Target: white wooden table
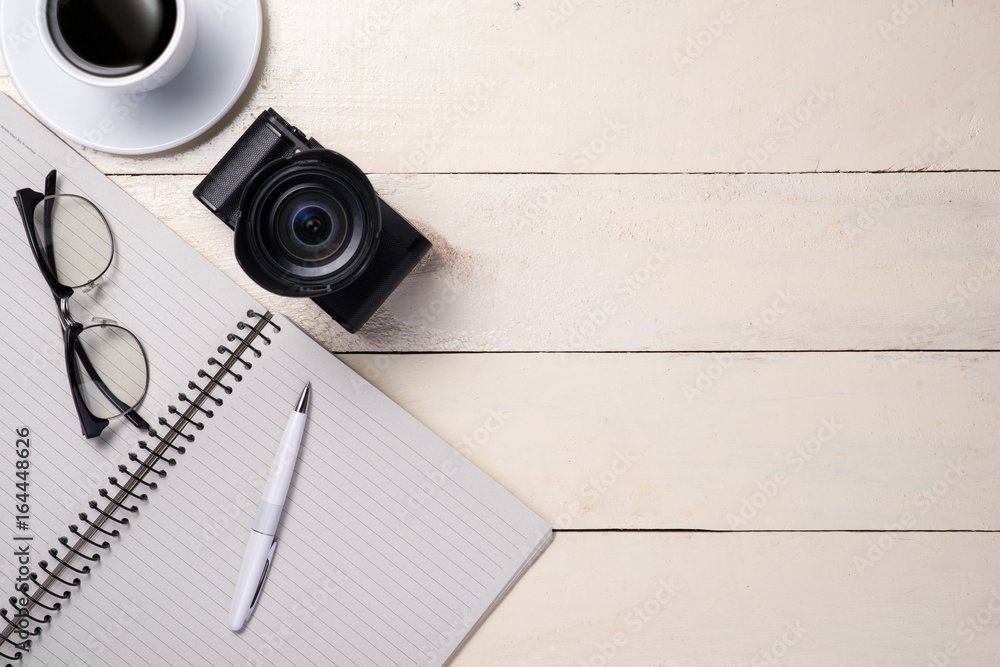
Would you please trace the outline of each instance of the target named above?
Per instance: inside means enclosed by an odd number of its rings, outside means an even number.
[[[395,0],[266,0],[265,56],[250,91],[212,135],[181,150],[141,159],[84,154],[268,306],[284,311],[558,528],[556,541],[461,652],[455,666],[494,665],[913,665],[994,665],[1000,663],[1000,456],[1000,120],[1000,8],[993,0],[675,0],[544,0],[405,3]],[[277,299],[257,289],[234,264],[229,232],[189,196],[192,188],[257,114],[269,106],[366,169],[382,196],[432,238],[435,249],[359,337],[344,334],[311,304]],[[17,97],[6,76],[0,90]]]

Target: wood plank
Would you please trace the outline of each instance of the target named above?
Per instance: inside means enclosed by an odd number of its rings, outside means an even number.
[[[311,302],[280,300],[257,289],[235,266],[229,231],[190,196],[198,177],[121,177],[119,184],[266,304],[287,313],[333,351],[514,351],[954,349],[996,349],[1000,341],[1000,173],[924,174],[709,175],[374,175],[377,191],[432,239],[435,248],[358,337],[344,333]]]
[[[994,492],[1000,471],[996,433],[1000,418],[1000,353],[922,353],[905,356],[881,353],[785,353],[724,355],[684,354],[574,354],[340,355],[343,360],[431,428],[557,528],[658,528],[766,530],[882,530],[902,522],[918,529],[1000,530],[1000,495]]]
[[[1000,537],[992,534],[655,534],[562,534],[461,651],[453,667],[566,665],[574,667],[676,665],[688,667],[757,667],[761,665],[808,665],[812,667],[907,665],[994,665],[1000,662],[1000,572],[997,561]],[[854,558],[865,558],[880,541],[887,546],[878,562],[859,571]]]
[[[850,0],[833,3],[816,0],[724,0],[669,2],[570,0],[410,3],[384,0],[331,3],[324,0],[266,0],[266,54],[253,88],[221,127],[189,148],[139,160],[86,152],[103,171],[118,173],[205,173],[258,112],[272,105],[317,139],[375,172],[695,172],[888,170],[919,169],[925,159],[935,169],[995,169],[1000,167],[1000,72],[993,65],[1000,54],[1000,10],[988,1]],[[939,131],[954,133],[954,142],[934,153]],[[14,93],[11,81],[3,77],[0,91]]]

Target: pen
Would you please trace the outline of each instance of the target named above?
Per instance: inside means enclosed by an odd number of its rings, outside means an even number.
[[[241,629],[254,611],[267,576],[277,543],[274,537],[289,487],[305,425],[311,389],[307,382],[285,428],[266,482],[256,517],[238,576],[228,622],[230,629],[235,632]]]

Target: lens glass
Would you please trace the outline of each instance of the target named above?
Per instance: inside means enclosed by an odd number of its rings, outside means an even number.
[[[363,172],[345,158],[331,151],[309,150],[288,159],[271,162],[248,180],[240,206],[242,214],[235,227],[235,254],[240,265],[253,280],[266,289],[283,296],[318,297],[338,291],[356,281],[369,267],[377,250],[381,225],[381,212],[377,195]]]
[[[84,198],[72,195],[55,195],[44,198],[35,208],[33,221],[45,263],[61,284],[71,287],[82,287],[94,281],[101,276],[110,264],[113,253],[113,243],[110,229],[104,217],[94,204]]]
[[[85,328],[77,338],[73,350],[74,360],[81,391],[88,408],[96,417],[108,419],[119,416],[136,407],[142,400],[146,392],[148,383],[148,366],[145,354],[139,340],[128,330],[116,325],[102,324]]]
[[[322,263],[333,257],[343,248],[348,228],[346,212],[341,204],[327,193],[314,191],[306,191],[298,193],[287,199],[279,209],[277,217],[277,237],[279,250],[296,263]]]

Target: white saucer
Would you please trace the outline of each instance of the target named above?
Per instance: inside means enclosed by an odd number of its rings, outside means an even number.
[[[65,73],[50,59],[35,31],[35,2],[27,0],[2,0],[0,7],[0,31],[4,61],[14,85],[31,110],[53,130],[70,140],[103,151],[120,154],[146,154],[173,148],[197,137],[209,129],[229,111],[246,88],[256,65],[261,46],[262,30],[262,12],[260,0],[194,0],[197,24],[196,45],[187,66],[174,80],[148,93],[125,93],[105,90],[82,83]]]

